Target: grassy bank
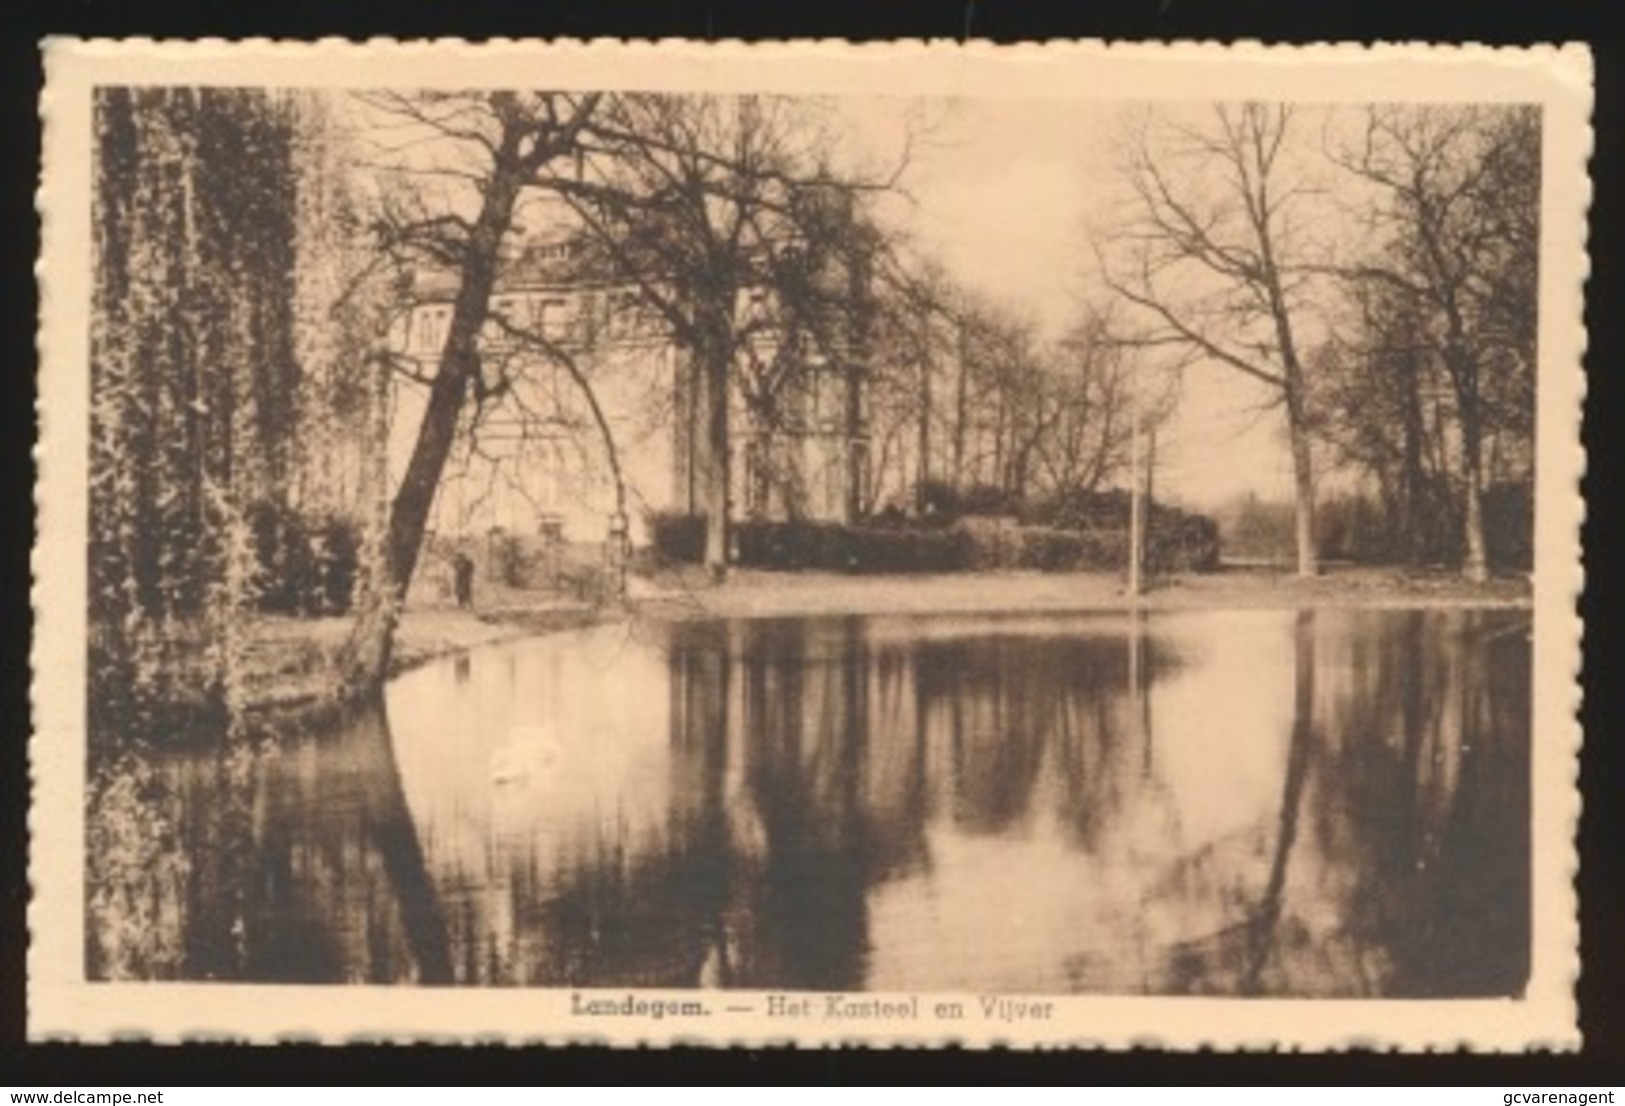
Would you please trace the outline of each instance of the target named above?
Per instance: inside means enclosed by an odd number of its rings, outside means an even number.
[[[735,569],[723,585],[712,584],[701,569],[682,569],[631,581],[631,606],[639,616],[648,618],[761,617],[829,614],[906,614],[1115,610],[1134,605],[1116,574],[1011,572],[899,577]],[[1390,569],[1335,568],[1308,580],[1283,571],[1240,569],[1157,579],[1138,603],[1147,609],[1222,609],[1328,607],[1529,607],[1531,600],[1528,579],[1512,576],[1473,586],[1453,574],[1404,572]],[[337,660],[351,626],[347,618],[303,619],[264,617],[252,625],[245,684],[250,711],[265,714],[318,708],[330,701]],[[475,612],[439,607],[407,610],[397,631],[391,676],[437,658],[527,636],[588,625],[608,615],[584,604],[507,595]]]
[[[308,619],[261,617],[251,625],[244,682],[248,711],[259,714],[320,708],[331,701],[339,656],[352,626],[349,618]],[[590,624],[600,617],[596,609],[582,604],[537,602],[529,604],[513,602],[474,611],[445,608],[407,609],[397,630],[390,670],[392,677],[434,659],[517,638]]]
[[[950,613],[1113,610],[1134,605],[1116,574],[1017,572],[898,577],[734,570],[725,584],[712,586],[700,572],[665,573],[634,594],[640,614],[663,618],[783,616],[810,614]],[[1138,604],[1151,609],[1350,607],[1529,607],[1532,598],[1526,577],[1508,577],[1473,586],[1453,574],[1405,572],[1391,569],[1336,568],[1310,580],[1268,569],[1236,569],[1155,580]]]

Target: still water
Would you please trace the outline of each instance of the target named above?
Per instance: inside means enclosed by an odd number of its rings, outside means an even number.
[[[422,668],[391,683],[383,702],[324,732],[255,752],[173,754],[153,763],[141,791],[153,817],[145,859],[92,864],[92,934],[112,931],[116,955],[90,951],[92,974],[263,981],[1326,996],[1453,996],[1519,994],[1529,969],[1529,616],[1522,612],[1322,610],[997,617],[829,618],[606,626],[496,647]]]

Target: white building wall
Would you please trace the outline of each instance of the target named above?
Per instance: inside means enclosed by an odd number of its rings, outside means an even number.
[[[494,528],[527,535],[557,524],[570,541],[600,541],[607,535],[616,506],[615,484],[602,436],[581,390],[566,370],[535,353],[509,363],[507,375],[517,381],[514,394],[493,405],[480,422],[477,451],[469,448],[474,405],[469,403],[429,521],[437,536],[459,539],[479,538]],[[624,301],[629,292],[613,289],[543,289],[501,291],[492,298],[492,312],[545,333],[573,351],[608,421],[621,463],[630,533],[634,544],[646,544],[648,514],[688,510],[686,467],[678,462],[689,441],[683,427],[682,353],[664,335],[659,321]],[[844,414],[844,383],[832,374],[816,376],[802,434],[783,444],[801,470],[809,512],[816,517],[843,518],[846,474],[845,434],[836,424]],[[392,352],[425,379],[433,377],[450,321],[451,303],[426,300],[403,317],[392,337]],[[416,442],[428,397],[428,385],[401,376],[394,391],[389,454],[392,486],[398,486]],[[731,397],[733,512],[742,516],[749,507],[745,455],[751,427],[741,395]],[[486,372],[497,379],[504,350],[514,345],[494,323],[487,331]],[[590,345],[578,340],[591,329]]]

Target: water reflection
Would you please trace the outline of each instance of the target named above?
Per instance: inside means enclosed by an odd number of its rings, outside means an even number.
[[[145,973],[185,978],[486,984],[1308,995],[1482,995],[1519,993],[1528,973],[1528,615],[1515,612],[1326,611],[974,619],[818,619],[680,623],[634,635],[610,626],[494,649],[407,675],[381,703],[318,737],[286,742],[275,755],[177,756],[157,763],[174,832],[150,847],[181,855],[145,917],[174,933]],[[114,922],[132,892],[106,893],[141,865],[95,868],[92,899]],[[93,951],[97,974],[143,974],[141,955]]]

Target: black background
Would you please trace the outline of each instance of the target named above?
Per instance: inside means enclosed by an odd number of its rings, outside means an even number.
[[[5,669],[0,706],[0,1085],[44,1088],[250,1084],[474,1085],[609,1082],[1056,1084],[1336,1084],[1479,1085],[1540,1088],[1625,1083],[1625,882],[1620,705],[1618,664],[1620,451],[1615,445],[1620,405],[1620,170],[1622,37],[1606,4],[1541,0],[1488,3],[1160,0],[1067,3],[786,0],[571,0],[564,2],[378,0],[365,4],[284,0],[232,5],[219,0],[9,2],[1,19],[5,54],[0,60],[0,175],[5,187],[1,367],[13,389],[0,397],[0,567]],[[846,1051],[654,1050],[281,1046],[277,1048],[25,1045],[29,554],[32,526],[36,298],[32,270],[39,239],[33,204],[39,154],[37,41],[47,34],[166,37],[681,37],[690,39],[820,37],[866,40],[975,37],[1007,43],[1055,38],[1478,42],[1508,44],[1585,40],[1594,47],[1597,70],[1588,326],[1586,593],[1581,605],[1586,624],[1581,896],[1584,971],[1577,987],[1586,1046],[1579,1054],[1512,1057],[1351,1053],[1337,1055]]]

